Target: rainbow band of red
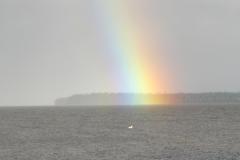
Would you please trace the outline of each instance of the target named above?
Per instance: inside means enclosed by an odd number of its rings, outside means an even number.
[[[128,0],[96,0],[95,2],[97,5],[99,11],[98,16],[99,21],[103,24],[104,32],[106,37],[109,50],[108,54],[112,54],[108,57],[113,57],[116,65],[116,84],[118,87],[120,92],[151,94],[161,93],[170,89],[170,85],[167,83],[170,77],[164,70],[164,66],[154,63],[156,61],[157,57],[152,56],[152,53],[162,54],[157,49],[152,48],[148,41],[146,40],[149,35],[147,29],[143,30],[139,25],[135,24],[129,17],[130,11],[125,8],[128,4]],[[128,98],[129,103],[134,104],[162,104],[171,103],[166,98],[153,96],[135,96]]]

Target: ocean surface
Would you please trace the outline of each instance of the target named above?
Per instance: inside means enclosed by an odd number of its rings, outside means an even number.
[[[121,106],[110,106],[106,107],[102,106],[94,107],[50,107],[0,107],[0,160],[240,160],[240,105],[233,105],[231,106],[157,106],[153,107],[145,106],[137,106],[133,107]]]

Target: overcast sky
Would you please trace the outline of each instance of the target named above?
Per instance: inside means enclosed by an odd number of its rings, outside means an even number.
[[[101,37],[97,36],[100,28],[96,24],[96,13],[94,4],[94,0],[0,0],[0,105],[32,105],[53,104],[55,98],[71,95],[77,93],[102,92],[107,91],[115,92],[111,86],[111,71],[107,65],[111,60],[103,53],[105,49],[100,45]],[[174,92],[193,92],[216,91],[240,91],[240,74],[238,70],[240,69],[240,0],[132,0],[136,5],[143,4],[147,7],[141,9],[142,13],[149,22],[156,25],[164,23],[166,33],[173,51],[169,53],[168,60],[171,64],[175,79],[178,84]]]

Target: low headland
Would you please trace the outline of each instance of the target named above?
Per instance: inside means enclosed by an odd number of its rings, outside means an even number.
[[[123,93],[100,93],[82,94],[78,94],[67,97],[59,98],[55,100],[55,106],[83,106],[112,105],[151,105],[151,103],[148,104],[149,101],[140,101],[145,99],[152,100],[150,99],[159,100],[159,104],[154,102],[155,105],[167,104],[167,105],[171,104],[176,105],[213,105],[240,104],[240,92],[210,92],[208,93],[185,93],[163,94],[145,94]]]

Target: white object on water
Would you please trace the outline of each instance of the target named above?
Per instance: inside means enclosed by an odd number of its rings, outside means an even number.
[[[133,129],[133,125],[132,125],[127,128],[129,129]]]

